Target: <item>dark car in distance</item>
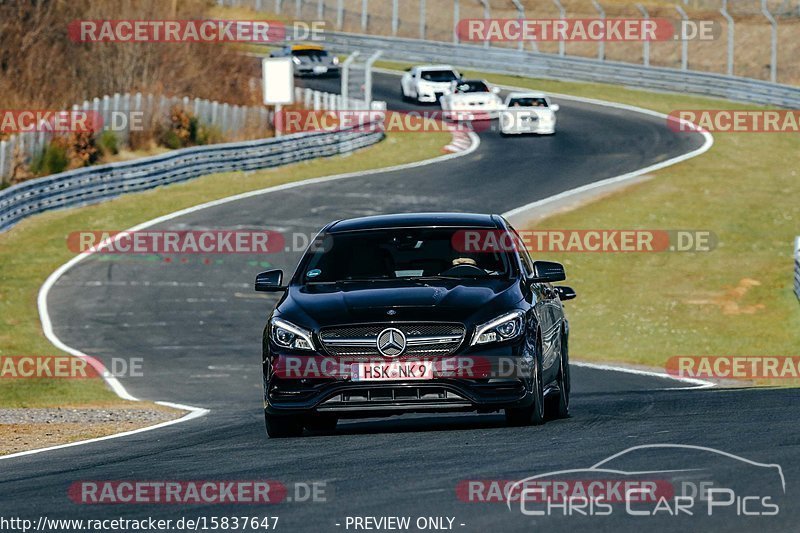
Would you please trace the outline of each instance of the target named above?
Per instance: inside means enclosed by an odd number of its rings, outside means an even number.
[[[423,213],[374,216],[332,222],[323,228],[303,256],[290,282],[284,287],[282,271],[274,270],[257,275],[255,290],[283,293],[263,332],[263,370],[265,419],[269,437],[301,436],[303,430],[333,430],[340,418],[378,417],[411,412],[504,411],[509,425],[541,424],[547,419],[569,416],[570,381],[568,347],[569,327],[561,302],[575,297],[573,289],[551,285],[566,278],[563,266],[558,263],[532,260],[518,234],[502,216],[454,213]]]

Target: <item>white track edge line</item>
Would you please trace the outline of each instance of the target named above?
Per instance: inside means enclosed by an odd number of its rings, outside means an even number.
[[[670,379],[685,382],[695,386],[689,387],[669,388],[665,390],[689,390],[710,388],[716,385],[714,382],[700,379],[680,376],[676,376],[666,373],[644,370],[623,366],[612,365],[591,363],[579,361],[570,361],[570,365],[598,370],[619,372],[658,378],[665,379]]]
[[[136,231],[196,211],[249,197],[311,184],[347,178],[419,167],[471,154],[480,146],[480,138],[474,133],[470,133],[471,145],[466,151],[452,153],[418,162],[384,168],[311,179],[248,192],[204,203],[168,214],[137,225],[125,231]],[[707,132],[702,132],[705,138],[704,145],[697,150],[643,169],[567,191],[504,213],[505,218],[529,209],[601,186],[624,181],[680,162],[702,154],[710,149],[713,144],[713,137]],[[46,301],[50,289],[64,272],[91,254],[83,254],[73,258],[50,275],[40,289],[37,301],[40,317],[45,335],[55,346],[74,356],[89,360],[93,358],[64,344],[53,332]],[[189,406],[176,407],[192,411],[182,418],[129,432],[125,432],[94,439],[0,456],[0,460],[27,455],[121,437],[187,421],[208,414],[208,409]],[[631,111],[667,119],[665,114],[639,107],[593,99],[555,93],[549,93],[561,98]],[[103,378],[120,398],[138,402],[116,378],[103,371]],[[694,384],[699,388],[713,387],[714,383],[652,372],[648,374]],[[604,365],[606,370],[640,374],[646,372],[623,367]],[[399,73],[383,69],[375,70],[393,74]],[[588,363],[573,363],[579,366],[588,366]],[[505,88],[516,89],[512,86],[501,86]],[[165,405],[169,402],[154,402]]]
[[[37,304],[43,331],[47,339],[57,348],[73,356],[84,360],[94,367],[113,391],[122,399],[132,401],[141,401],[129,393],[118,379],[110,374],[100,361],[84,353],[65,344],[54,332],[47,305],[47,297],[50,290],[64,273],[82,260],[120,238],[126,232],[137,231],[192,212],[250,197],[317,183],[426,166],[471,154],[480,147],[480,139],[475,133],[469,133],[470,147],[462,151],[434,157],[429,159],[393,166],[309,179],[256,190],[204,203],[158,217],[137,225],[100,243],[89,252],[77,255],[61,266],[48,277],[40,288],[37,299]],[[156,401],[153,403],[189,412],[180,418],[146,427],[96,438],[31,450],[0,456],[0,460],[8,459],[128,436],[165,427],[199,418],[209,413],[209,409],[163,401]]]

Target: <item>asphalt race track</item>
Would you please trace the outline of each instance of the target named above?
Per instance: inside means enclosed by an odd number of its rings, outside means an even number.
[[[575,366],[573,370],[572,418],[537,427],[505,428],[502,415],[411,415],[388,419],[341,422],[334,434],[314,434],[298,439],[267,440],[263,426],[260,339],[263,324],[276,298],[252,292],[254,275],[270,266],[292,272],[299,254],[283,253],[264,257],[227,255],[209,266],[197,261],[164,263],[91,257],[69,270],[50,291],[49,306],[56,334],[68,345],[99,358],[144,357],[144,377],[122,380],[126,388],[138,398],[177,402],[211,409],[207,416],[167,428],[87,445],[0,461],[0,515],[76,518],[238,516],[280,516],[279,531],[346,531],[347,516],[453,517],[453,529],[464,532],[554,530],[618,531],[643,528],[662,530],[791,531],[797,527],[797,506],[784,506],[776,517],[744,518],[733,510],[710,517],[633,517],[620,513],[602,517],[528,517],[499,503],[460,502],[455,490],[460,481],[474,479],[515,480],[543,472],[588,467],[631,446],[656,443],[687,444],[717,448],[758,462],[782,465],[788,501],[798,500],[800,430],[794,404],[800,397],[795,390],[715,389],[690,390],[676,380]],[[561,99],[557,136],[503,139],[492,130],[481,134],[481,147],[471,154],[439,164],[288,189],[204,209],[156,226],[162,229],[260,229],[312,233],[332,219],[391,212],[448,211],[502,212],[582,185],[642,168],[699,148],[702,136],[672,133],[661,118]],[[271,506],[77,505],[66,496],[71,483],[84,480],[199,480],[204,479],[326,483],[327,502],[284,502]],[[397,101],[399,82],[395,76],[376,75],[375,99],[387,100],[392,110],[416,107]],[[745,481],[750,472],[735,463],[727,467]],[[314,87],[332,89],[337,81],[319,81]],[[572,335],[599,335],[603,332],[572,331]],[[593,282],[602,283],[602,271]],[[609,307],[624,305],[624,298]]]

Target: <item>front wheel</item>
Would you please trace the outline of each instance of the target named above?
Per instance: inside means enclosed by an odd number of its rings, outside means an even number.
[[[534,397],[534,402],[530,406],[522,408],[509,408],[505,409],[505,415],[507,424],[513,426],[540,425],[545,422],[543,388],[542,384],[541,367],[538,356],[534,359],[534,369],[532,379],[532,393]]]
[[[570,381],[569,361],[567,339],[562,337],[559,372],[557,378],[557,382],[559,389],[559,393],[548,398],[546,404],[546,414],[548,419],[561,419],[569,417]]]
[[[297,416],[283,416],[271,415],[265,412],[265,421],[267,434],[271,438],[283,438],[298,437],[302,435],[303,427],[302,422]]]

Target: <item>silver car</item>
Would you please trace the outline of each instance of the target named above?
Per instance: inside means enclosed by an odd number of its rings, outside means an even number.
[[[314,45],[290,45],[272,53],[270,57],[291,57],[294,65],[294,72],[296,76],[331,76],[338,77],[340,74],[340,67],[338,57],[330,53],[320,46]]]

